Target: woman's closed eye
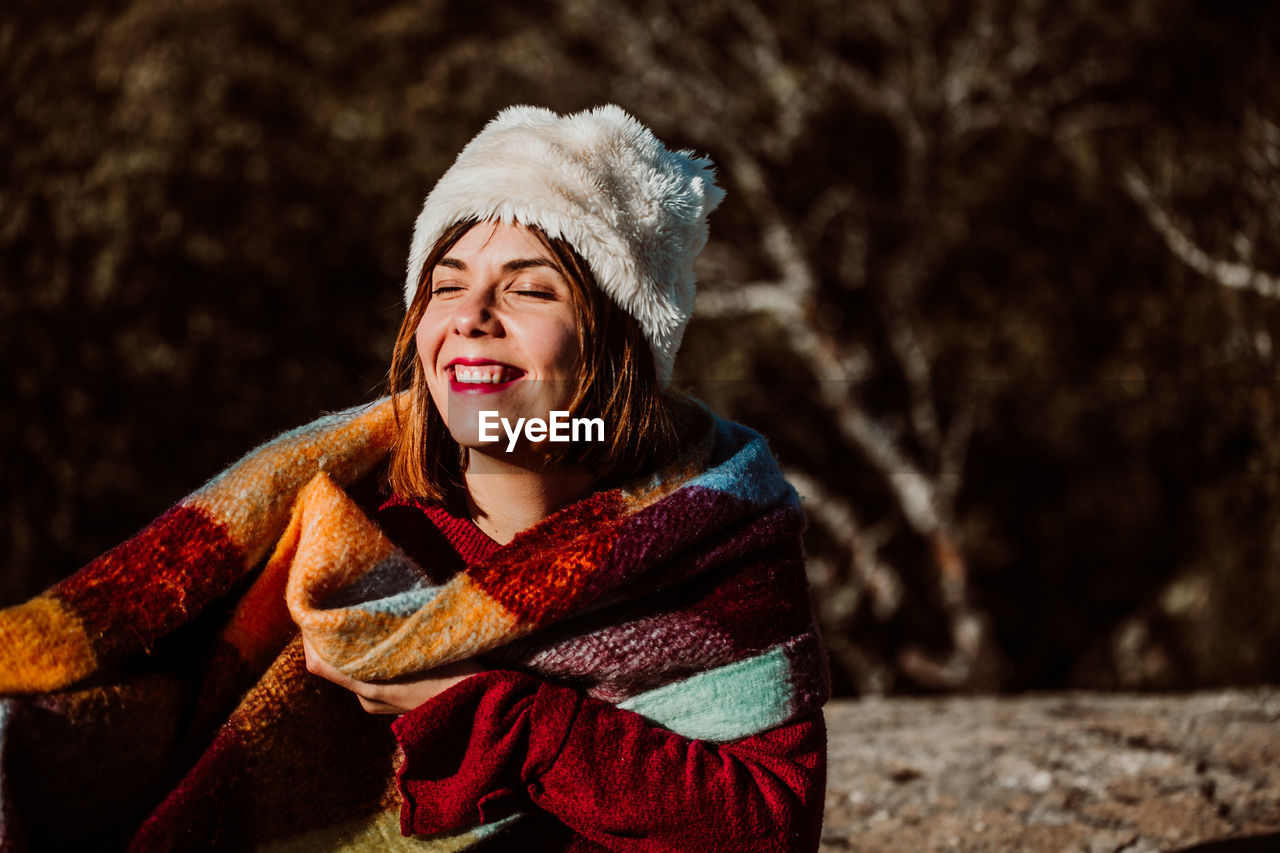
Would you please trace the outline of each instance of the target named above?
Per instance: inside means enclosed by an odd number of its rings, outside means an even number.
[[[550,301],[559,299],[559,294],[555,291],[542,286],[517,286],[513,292],[521,296],[525,296]]]

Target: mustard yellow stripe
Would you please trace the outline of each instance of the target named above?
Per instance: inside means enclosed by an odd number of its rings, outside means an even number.
[[[377,853],[381,851],[416,851],[420,853],[453,853],[473,847],[482,837],[474,829],[448,835],[403,837],[400,833],[398,808],[367,817],[260,846],[259,853],[313,853],[317,851],[344,851],[348,853]]]
[[[79,617],[62,602],[46,594],[19,605],[0,611],[0,693],[44,692],[63,688],[90,674],[96,669],[97,659]]]
[[[264,444],[184,500],[185,504],[201,508],[227,526],[231,540],[243,551],[249,564],[258,563],[286,526],[294,494],[321,470],[340,483],[350,483],[366,473],[387,454],[394,434],[394,422],[389,398],[370,406],[359,407],[323,418]]]

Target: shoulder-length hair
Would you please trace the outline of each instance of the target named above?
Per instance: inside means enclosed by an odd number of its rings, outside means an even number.
[[[661,388],[652,353],[638,322],[602,291],[584,259],[563,239],[549,237],[537,226],[525,226],[545,247],[569,285],[577,318],[579,353],[574,394],[569,409],[571,417],[603,418],[605,426],[605,441],[546,444],[546,455],[549,463],[586,468],[601,486],[654,470],[676,455],[679,441],[672,411],[672,396]],[[391,450],[388,478],[392,491],[400,496],[444,502],[460,488],[467,454],[453,439],[430,396],[423,367],[417,353],[415,335],[431,295],[433,271],[450,249],[478,222],[466,219],[448,227],[428,253],[416,291],[397,334],[388,381],[398,428]]]

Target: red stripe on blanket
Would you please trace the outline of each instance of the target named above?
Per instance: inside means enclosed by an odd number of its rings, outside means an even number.
[[[476,585],[526,625],[539,624],[570,611],[578,599],[587,580],[601,565],[612,544],[616,524],[626,510],[623,500],[617,489],[597,493],[553,515],[518,536],[490,562],[471,568],[471,578]],[[531,577],[548,577],[549,583],[531,585],[527,580]]]
[[[50,590],[78,615],[99,659],[115,657],[143,649],[186,622],[211,601],[226,593],[246,571],[243,554],[228,538],[225,527],[202,510],[178,504],[132,538],[111,550]]]

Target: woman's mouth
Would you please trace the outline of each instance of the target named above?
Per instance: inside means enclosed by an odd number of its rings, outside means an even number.
[[[468,393],[489,393],[502,390],[525,375],[525,370],[501,363],[493,362],[466,363],[457,359],[446,368],[449,378],[451,391]]]

